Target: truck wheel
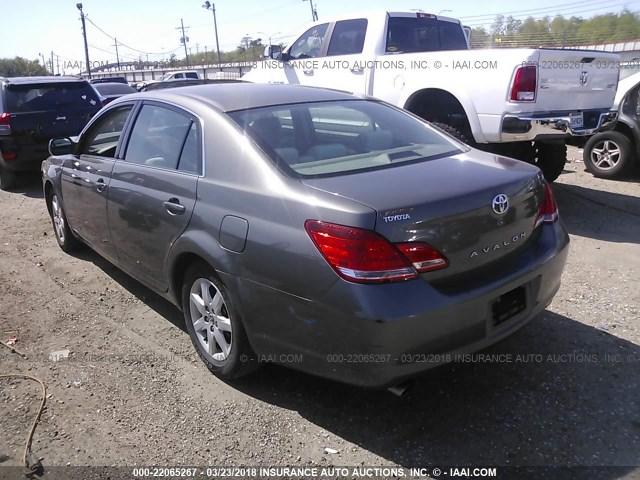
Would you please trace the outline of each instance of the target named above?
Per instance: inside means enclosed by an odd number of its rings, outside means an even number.
[[[475,147],[475,142],[467,137],[462,131],[450,125],[438,122],[430,122],[432,126],[437,128],[460,141],[470,146]]]
[[[633,148],[629,139],[624,135],[615,131],[607,131],[595,135],[588,140],[584,148],[583,159],[586,169],[596,177],[609,179],[616,178],[630,168],[634,161]]]
[[[16,176],[15,172],[6,169],[0,168],[0,190],[8,190],[14,187],[16,180]]]
[[[534,164],[540,168],[545,178],[549,182],[553,182],[558,178],[564,169],[567,158],[567,148],[565,144],[555,143],[548,143],[536,142],[535,145],[537,152]]]

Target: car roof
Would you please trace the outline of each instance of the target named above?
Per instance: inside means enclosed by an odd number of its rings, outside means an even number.
[[[180,87],[164,90],[158,90],[136,94],[126,97],[130,100],[134,98],[163,100],[173,102],[179,101],[180,97],[188,97],[209,104],[222,111],[226,112],[288,104],[361,99],[368,97],[360,96],[355,96],[346,92],[307,86],[278,84],[259,84],[247,82],[225,83],[210,85],[200,85]]]
[[[60,83],[64,83],[87,82],[83,78],[67,76],[32,76],[28,77],[7,77],[2,79],[8,83],[17,85],[28,84]]]

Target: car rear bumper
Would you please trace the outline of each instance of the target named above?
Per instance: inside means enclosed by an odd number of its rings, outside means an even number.
[[[568,251],[568,236],[561,222],[543,227],[537,242],[500,269],[459,285],[440,285],[435,287],[423,279],[382,285],[363,285],[340,281],[319,301],[309,301],[251,282],[242,281],[237,286],[239,308],[252,344],[261,361],[275,362],[310,373],[355,385],[378,388],[392,386],[433,367],[454,360],[455,355],[477,351],[499,341],[520,328],[544,310],[558,290]],[[494,326],[492,306],[497,297],[523,286],[526,296],[526,308],[501,324]],[[225,277],[224,282],[239,281],[233,277]]]
[[[617,117],[617,112],[608,110],[592,110],[583,112],[583,126],[579,128],[572,128],[570,112],[560,112],[554,115],[519,114],[507,114],[502,118],[501,138],[502,142],[523,141],[532,141],[547,138],[573,136],[584,136],[591,135],[612,125]]]

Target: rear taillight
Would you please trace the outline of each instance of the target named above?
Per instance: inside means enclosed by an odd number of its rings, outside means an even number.
[[[340,276],[350,281],[361,283],[379,283],[415,279],[419,273],[444,267],[448,263],[441,254],[426,244],[417,242],[393,245],[380,235],[372,231],[363,229],[312,220],[305,222],[305,228],[315,245],[326,260]]]
[[[537,80],[537,70],[536,66],[522,66],[517,68],[514,78],[510,97],[511,101],[520,102],[533,102],[536,100]]]
[[[11,129],[10,114],[8,113],[1,113],[0,116],[0,135],[11,135]]]
[[[446,267],[448,264],[447,260],[436,250],[427,244],[420,242],[410,242],[404,243],[395,244],[396,248],[411,262],[413,266],[420,274],[428,271],[435,270]]]
[[[558,218],[558,212],[557,205],[554,198],[552,191],[548,183],[545,182],[545,195],[536,218],[535,227],[543,223],[552,224],[556,222]]]

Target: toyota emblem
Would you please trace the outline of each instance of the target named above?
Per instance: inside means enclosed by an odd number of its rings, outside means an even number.
[[[509,207],[509,201],[507,195],[503,194],[499,194],[493,199],[492,204],[492,208],[495,213],[499,215],[503,215],[508,211]]]

